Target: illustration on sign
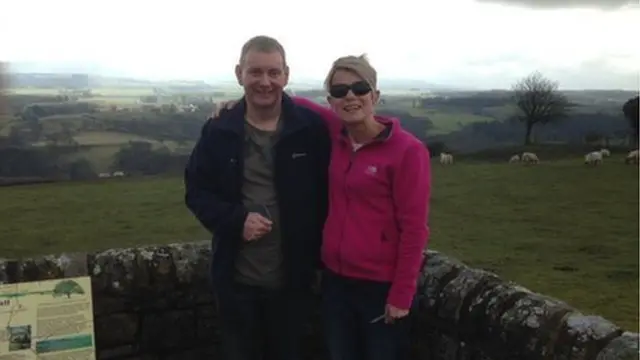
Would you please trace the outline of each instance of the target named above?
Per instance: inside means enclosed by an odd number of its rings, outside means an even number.
[[[46,354],[52,353],[64,355],[66,359],[95,360],[95,351],[93,325],[93,315],[90,277],[73,278],[0,285],[0,360],[9,359],[46,359]]]

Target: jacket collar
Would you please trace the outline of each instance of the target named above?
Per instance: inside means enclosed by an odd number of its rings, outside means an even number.
[[[396,123],[396,119],[379,116],[375,116],[375,119],[384,126],[383,130],[376,136],[370,142],[384,142],[388,140],[391,136],[395,130]],[[340,132],[342,141],[349,141],[350,143],[348,132],[346,126],[343,126]]]
[[[283,138],[293,133],[310,125],[311,123],[310,119],[302,115],[293,101],[287,94],[283,94],[282,101],[282,112],[280,120],[282,122],[281,127],[280,138]],[[247,106],[245,97],[243,96],[232,109],[228,110],[223,109],[220,113],[220,118],[215,120],[208,120],[213,122],[215,127],[241,135],[244,135],[244,128],[246,109]]]

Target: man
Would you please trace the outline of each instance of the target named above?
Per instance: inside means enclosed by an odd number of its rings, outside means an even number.
[[[244,96],[232,110],[222,112],[216,121],[207,121],[190,157],[185,173],[186,204],[202,224],[214,234],[211,272],[220,315],[223,347],[228,360],[258,359],[262,355],[268,360],[301,359],[299,344],[311,297],[311,287],[319,261],[319,252],[327,206],[327,173],[330,151],[329,135],[321,117],[308,109],[298,106],[282,91],[288,82],[289,72],[283,47],[277,40],[263,35],[251,39],[244,45],[235,71],[238,82],[244,89]]]

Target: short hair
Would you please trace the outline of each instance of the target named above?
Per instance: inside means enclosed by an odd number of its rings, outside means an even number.
[[[349,71],[359,76],[370,85],[373,89],[377,89],[377,72],[368,60],[366,54],[363,54],[359,56],[347,56],[341,57],[334,61],[330,70],[325,80],[324,85],[325,89],[328,91],[331,85],[332,79],[336,71],[341,70]]]
[[[284,48],[280,42],[274,38],[267,36],[263,35],[259,35],[252,38],[246,41],[242,48],[239,63],[242,65],[249,51],[270,52],[276,52],[280,53],[283,58],[284,65],[286,66],[286,54]]]

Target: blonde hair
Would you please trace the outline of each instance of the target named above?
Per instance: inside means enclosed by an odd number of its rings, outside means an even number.
[[[359,56],[347,56],[341,57],[334,61],[330,70],[324,82],[324,88],[328,91],[331,85],[332,79],[336,72],[336,71],[341,70],[349,71],[359,76],[370,85],[373,89],[377,89],[377,72],[369,62],[365,53]]]

